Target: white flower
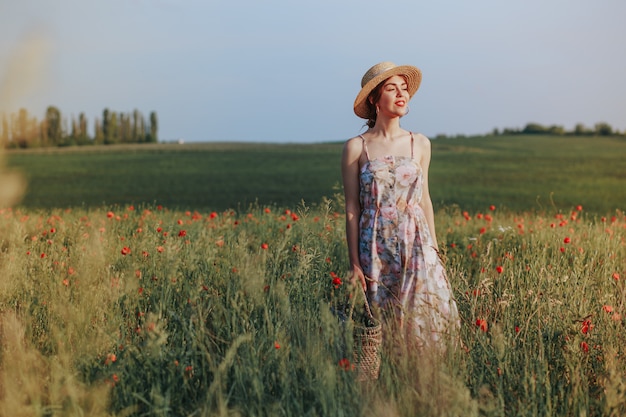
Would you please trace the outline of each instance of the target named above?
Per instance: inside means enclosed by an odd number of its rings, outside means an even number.
[[[412,165],[405,164],[397,167],[396,170],[396,181],[401,185],[406,187],[414,183],[417,177],[417,169]]]

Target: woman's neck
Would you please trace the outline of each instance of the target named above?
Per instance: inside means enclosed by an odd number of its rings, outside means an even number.
[[[381,136],[383,139],[391,141],[400,136],[404,135],[404,130],[400,127],[399,118],[395,117],[390,119],[381,118],[377,119],[376,124],[371,128],[369,130],[370,133],[375,136]]]

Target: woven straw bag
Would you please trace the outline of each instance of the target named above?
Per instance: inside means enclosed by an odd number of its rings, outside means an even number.
[[[352,303],[350,314],[350,318],[353,323],[353,330],[355,361],[358,380],[362,381],[373,380],[377,380],[380,372],[381,357],[380,353],[382,342],[382,327],[380,321],[373,317],[366,295],[362,287],[358,285],[361,294],[364,300],[365,314],[362,320],[355,321],[353,317],[354,304],[356,301]]]

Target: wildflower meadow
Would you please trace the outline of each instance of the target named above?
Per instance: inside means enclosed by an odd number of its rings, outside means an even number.
[[[509,212],[494,205],[470,212],[448,207],[436,212],[437,232],[462,320],[459,345],[439,354],[398,354],[383,348],[380,378],[375,381],[359,382],[355,371],[353,350],[345,336],[345,327],[333,313],[333,305],[351,300],[341,196],[310,206],[285,207],[253,205],[246,210],[210,212],[179,211],[159,206],[120,206],[42,210],[9,208],[0,209],[0,326],[2,341],[0,376],[0,416],[590,416],[618,416],[626,414],[626,334],[624,327],[626,300],[626,214],[618,210],[601,215],[587,214],[584,207],[538,212]]]

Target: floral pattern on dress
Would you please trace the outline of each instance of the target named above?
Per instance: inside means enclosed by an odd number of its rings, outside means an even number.
[[[434,247],[434,241],[429,229],[424,212],[419,204],[422,196],[423,177],[420,165],[412,157],[386,156],[366,161],[360,172],[360,201],[362,210],[359,221],[359,253],[361,266],[368,279],[368,299],[383,310],[391,310],[402,322],[406,324],[421,344],[439,341],[442,334],[448,333],[459,325],[458,312],[444,267]]]

